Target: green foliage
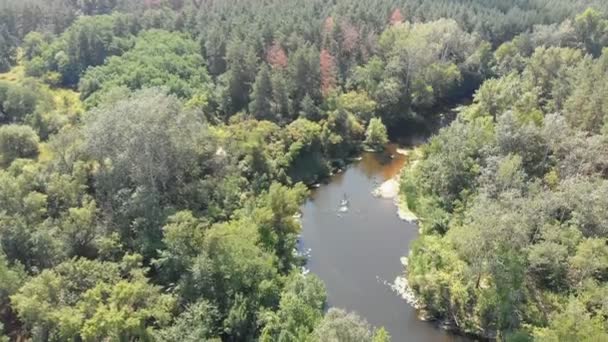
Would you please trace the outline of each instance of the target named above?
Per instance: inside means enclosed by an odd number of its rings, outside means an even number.
[[[166,216],[171,212],[171,208],[161,204],[171,200],[176,206],[181,193],[191,193],[181,204],[193,201],[190,209],[203,211],[208,203],[205,193],[206,187],[197,180],[206,172],[205,164],[214,152],[213,145],[200,143],[206,138],[206,130],[200,117],[184,109],[181,103],[176,97],[154,89],[148,89],[133,94],[126,99],[100,106],[88,114],[84,129],[86,150],[97,166],[93,175],[97,191],[96,195],[102,205],[115,208],[116,212],[111,218],[123,239],[147,256],[156,251],[160,247],[161,233],[160,229]],[[197,200],[204,200],[196,205]]]
[[[16,54],[17,40],[9,31],[4,22],[0,27],[0,72],[5,72],[9,70],[11,66],[15,63],[16,58]]]
[[[191,267],[196,257],[202,252],[202,248],[206,226],[205,222],[193,216],[192,212],[188,211],[181,211],[167,218],[167,223],[163,228],[163,242],[166,247],[160,254],[160,257],[155,262],[168,283],[178,281],[181,275]]]
[[[152,322],[162,326],[169,321],[174,302],[172,296],[161,293],[160,288],[149,284],[144,275],[144,270],[138,266],[142,257],[134,258],[135,268],[126,257],[121,263],[111,263],[77,259],[63,263],[51,270],[45,270],[39,275],[28,281],[11,300],[21,320],[36,333],[35,337],[50,341],[82,338],[86,340],[111,339],[148,339],[153,330],[152,326],[146,326]]]
[[[348,157],[355,153],[359,143],[362,139],[364,135],[364,127],[353,114],[341,109],[337,109],[328,113],[328,117],[323,129],[322,133],[326,141],[328,154],[332,157],[338,159],[343,159]]]
[[[136,38],[134,47],[123,55],[109,58],[104,65],[89,69],[81,80],[79,88],[83,99],[87,99],[88,105],[95,105],[99,103],[103,95],[116,88],[123,87],[133,90],[149,87],[166,87],[171,94],[188,99],[198,95],[208,95],[209,89],[209,78],[204,67],[204,61],[198,52],[198,46],[194,41],[180,34],[157,30],[152,30],[143,33]]]
[[[424,226],[429,229],[443,231],[447,229],[443,216],[437,212],[438,209],[449,212],[454,211],[458,201],[466,201],[466,190],[475,186],[475,179],[480,173],[480,161],[482,148],[494,144],[494,134],[491,122],[485,118],[478,118],[468,124],[458,120],[448,127],[441,130],[439,134],[432,138],[423,151],[425,158],[422,162],[418,163],[414,169],[408,172],[413,174],[404,176],[404,182],[411,183],[403,188],[409,189],[408,198],[413,197],[408,203],[413,210],[419,211],[423,217],[428,217],[430,223]]]
[[[38,147],[39,140],[38,136],[32,128],[28,126],[16,125],[5,125],[0,127],[0,166],[7,167],[15,160],[19,158],[36,158],[38,154],[39,146]]]
[[[375,333],[373,337],[372,342],[390,342],[391,338],[389,333],[383,328],[379,328]]]
[[[314,183],[320,178],[327,176],[329,173],[329,162],[324,150],[325,146],[325,142],[322,136],[322,126],[317,123],[304,119],[298,119],[287,126],[287,130],[288,138],[286,142],[288,146],[284,161],[288,166],[286,172],[293,182],[304,182],[308,184]]]
[[[388,142],[388,137],[386,128],[382,122],[381,118],[372,118],[369,123],[368,127],[365,134],[366,138],[364,142],[365,145],[374,150],[382,150]]]
[[[0,312],[3,316],[7,316],[9,314],[10,304],[10,300],[9,296],[14,295],[25,280],[25,273],[23,268],[18,266],[10,266],[7,261],[6,256],[2,253],[0,256]],[[0,323],[0,340],[4,341],[8,341],[8,339],[4,339],[2,326]]]
[[[236,339],[247,339],[252,337],[255,332],[255,324],[258,315],[257,308],[271,305],[276,299],[276,285],[277,271],[274,265],[275,257],[254,244],[257,239],[257,232],[254,225],[246,221],[237,221],[213,227],[208,233],[200,255],[196,259],[191,269],[191,274],[185,277],[183,287],[185,298],[205,298],[218,308],[222,325],[222,329],[226,335]]]
[[[574,72],[574,81],[572,93],[565,102],[565,109],[566,117],[574,126],[596,133],[600,132],[601,128],[607,121],[608,104],[605,96],[601,95],[607,91],[605,82],[604,81],[608,74],[608,50],[605,49],[603,53],[599,59],[593,62],[581,63]]]
[[[601,292],[606,280],[606,231],[602,228],[607,223],[602,206],[607,174],[595,151],[607,151],[606,139],[599,134],[605,114],[599,93],[604,88],[597,80],[605,78],[604,55],[596,59],[573,47],[566,22],[552,38],[539,27],[529,36],[523,35],[501,46],[495,53],[499,78],[486,81],[475,94],[473,103],[461,109],[461,117],[442,130],[423,147],[421,158],[403,172],[401,190],[407,198],[408,204],[421,218],[423,235],[412,247],[408,268],[409,283],[428,313],[452,320],[461,330],[486,337],[518,341],[604,340],[606,334],[603,310],[585,301]],[[525,47],[527,38],[540,42],[540,47]],[[598,20],[589,11],[587,20]]]
[[[33,90],[22,86],[16,85],[6,82],[0,82],[0,122],[23,122],[28,114],[32,114],[36,107],[37,101],[37,97]]]
[[[340,95],[338,100],[338,104],[339,108],[343,109],[355,115],[360,121],[364,122],[368,122],[372,117],[376,109],[377,103],[369,97],[368,93],[362,92],[351,91]]]
[[[221,89],[220,102],[220,108],[227,117],[245,108],[250,102],[249,98],[251,87],[256,77],[257,67],[257,57],[252,46],[248,45],[243,41],[239,39],[234,39],[227,45],[225,57],[227,68],[226,73],[223,74],[220,80]],[[266,78],[263,85],[267,88],[255,95],[262,96],[267,90],[268,83]],[[257,87],[262,87],[259,83]]]
[[[410,111],[421,111],[430,109],[441,101],[448,101],[456,94],[456,90],[462,80],[462,71],[465,67],[465,63],[474,53],[480,43],[475,37],[463,31],[455,21],[442,19],[435,22],[411,24],[407,23],[396,25],[386,30],[381,36],[379,42],[381,56],[385,56],[384,64],[383,77],[374,76],[378,73],[379,62],[371,60],[370,71],[361,74],[371,76],[376,80],[362,80],[366,91],[371,94],[378,104],[386,122],[391,123],[402,118]]]
[[[36,174],[41,170],[30,161],[20,160],[13,163],[7,171],[0,171],[0,185],[2,197],[0,200],[3,210],[0,221],[2,249],[10,262],[21,262],[28,270],[32,267],[48,267],[64,256],[61,248],[61,240],[57,238],[56,232],[43,222],[47,213],[47,196],[36,189],[40,182],[36,180]]]
[[[524,56],[522,56],[522,52],[517,44],[518,41],[514,40],[512,41],[506,42],[499,46],[494,53],[494,56],[496,64],[494,68],[495,73],[501,76],[504,76],[514,71],[520,72],[524,69],[526,61]]]
[[[275,254],[278,259],[279,265],[278,269],[283,272],[287,272],[291,267],[294,261],[293,251],[296,247],[296,238],[300,231],[300,224],[298,220],[294,218],[294,215],[299,212],[299,208],[305,199],[308,193],[304,185],[299,182],[294,188],[290,189],[274,182],[270,187],[267,193],[263,194],[259,200],[258,209],[253,212],[253,218],[258,225],[261,245]]]
[[[310,104],[319,104],[321,96],[321,80],[319,60],[319,52],[315,47],[308,45],[304,45],[295,50],[289,60],[288,72],[293,83],[294,87],[292,95],[292,103],[295,105],[294,112],[297,113],[301,111],[306,114],[303,116],[308,119],[316,119],[311,114],[310,108],[314,106]],[[305,102],[306,97],[310,99]],[[308,102],[306,106],[303,105]]]
[[[156,336],[159,340],[177,342],[194,342],[210,340],[218,336],[217,327],[219,314],[216,308],[204,300],[202,300],[188,306],[176,319],[172,325],[158,332]]]
[[[535,340],[542,341],[599,341],[608,339],[608,334],[605,329],[603,320],[597,316],[593,318],[585,308],[581,302],[571,297],[564,311],[554,315],[551,320],[549,327],[535,330],[534,335]]]
[[[251,114],[258,120],[267,120],[274,121],[272,116],[271,107],[272,106],[271,101],[273,93],[269,69],[265,64],[260,69],[253,84],[251,97],[250,110]]]
[[[280,299],[278,312],[268,312],[263,319],[265,323],[264,327],[261,333],[261,341],[274,341],[278,340],[289,341],[297,341],[306,340],[320,320],[322,319],[322,312],[325,302],[325,290],[324,286],[319,279],[314,276],[304,276],[297,273],[292,273],[288,279]]]
[[[410,284],[428,313],[452,320],[463,331],[506,340],[605,340],[608,215],[606,85],[608,30],[605,0],[474,0],[375,0],[372,6],[360,0],[134,1],[0,0],[0,73],[0,108],[0,318],[8,336],[45,340],[381,341],[390,340],[386,330],[373,330],[363,319],[332,308],[324,318],[325,292],[319,279],[296,272],[304,260],[293,252],[301,225],[294,217],[308,192],[300,182],[317,183],[365,146],[378,149],[387,142],[386,132],[449,121],[436,113],[454,104],[467,103],[477,87],[472,103],[459,109],[459,117],[432,138],[400,180],[409,205],[421,217],[423,236],[413,245],[408,272]]]
[[[327,313],[321,322],[315,329],[312,335],[312,341],[333,342],[359,341],[363,342],[368,341],[373,341],[373,336],[368,323],[355,314],[350,313],[350,314],[342,310],[332,308]]]
[[[129,27],[131,25],[127,16],[115,14],[111,15],[88,17],[81,17],[56,40],[49,44],[40,44],[38,48],[28,50],[25,57],[29,59],[26,65],[26,72],[32,76],[42,76],[47,73],[47,80],[54,73],[58,73],[60,77],[59,81],[61,85],[72,86],[77,85],[81,75],[88,67],[103,64],[106,58],[113,55],[121,54],[131,46],[130,37],[132,33]],[[31,44],[31,35],[29,40]]]
[[[588,52],[597,57],[601,54],[602,50],[608,43],[608,18],[604,17],[601,13],[589,7],[585,12],[578,15],[574,21],[574,27],[579,41]]]

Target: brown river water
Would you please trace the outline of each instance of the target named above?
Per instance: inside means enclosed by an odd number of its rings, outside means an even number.
[[[400,258],[408,255],[410,243],[418,236],[417,225],[399,220],[396,207],[392,199],[375,198],[371,192],[382,183],[398,174],[407,158],[396,152],[396,147],[392,144],[387,151],[395,158],[383,158],[380,154],[364,153],[361,160],[353,163],[343,172],[335,175],[325,184],[314,190],[302,209],[302,219],[303,229],[299,249],[303,251],[311,250],[306,267],[324,281],[327,289],[329,307],[337,307],[356,312],[374,326],[384,326],[392,337],[393,342],[414,342],[423,341],[454,342],[472,341],[466,338],[454,335],[440,328],[435,324],[419,320],[415,309],[410,306],[389,286],[404,273]],[[347,212],[340,212],[341,201],[346,197],[349,203]]]

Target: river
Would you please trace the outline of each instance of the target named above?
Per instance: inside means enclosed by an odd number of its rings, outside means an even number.
[[[422,341],[455,342],[470,341],[439,328],[434,324],[419,320],[415,310],[387,285],[404,273],[400,258],[408,254],[410,244],[418,235],[417,225],[399,220],[394,200],[375,198],[371,192],[382,183],[398,174],[407,157],[395,152],[395,146],[391,145],[388,150],[394,157],[383,162],[378,154],[364,153],[361,160],[352,164],[343,172],[333,176],[328,183],[314,190],[302,209],[303,230],[300,242],[300,250],[310,250],[307,268],[323,280],[327,289],[329,307],[337,307],[356,312],[374,326],[384,326],[391,335],[394,342],[418,342]],[[345,195],[349,200],[349,210],[343,213],[338,210]]]

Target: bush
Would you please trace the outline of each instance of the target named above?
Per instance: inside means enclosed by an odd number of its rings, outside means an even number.
[[[22,158],[35,158],[38,154],[38,147],[39,137],[31,127],[20,125],[8,125],[0,127],[0,167],[8,167],[15,159]]]

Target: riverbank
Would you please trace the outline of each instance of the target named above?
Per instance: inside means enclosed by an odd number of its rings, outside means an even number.
[[[394,152],[404,157],[404,162],[400,171],[377,187],[372,191],[372,195],[377,198],[388,199],[392,199],[400,220],[405,221],[411,224],[416,224],[420,221],[416,214],[409,209],[405,195],[400,193],[400,185],[401,175],[404,167],[414,167],[419,159],[421,152],[419,148],[408,149],[400,147],[395,147]],[[435,321],[435,319],[428,314],[423,305],[417,298],[415,293],[409,285],[407,271],[408,273],[408,257],[404,256],[400,258],[403,269],[403,273],[395,278],[394,282],[389,284],[392,290],[398,294],[402,299],[416,311],[418,319],[422,321]],[[455,330],[455,326],[452,322],[444,321],[437,325],[447,331],[451,331]],[[421,232],[418,224],[418,233]],[[411,162],[410,166],[407,162]]]
[[[384,182],[371,192],[374,197],[385,199],[392,199],[397,210],[397,215],[400,220],[414,223],[418,223],[418,217],[408,208],[406,199],[400,193],[400,182],[401,172],[392,178]],[[417,312],[418,318],[424,321],[429,320],[414,292],[409,285],[407,277],[408,258],[404,256],[400,260],[403,267],[403,274],[396,277],[395,281],[390,284],[391,289],[404,299],[407,304],[414,308]],[[409,150],[398,148],[397,152],[405,156],[409,155]]]
[[[402,284],[395,279],[404,275],[404,265],[399,261],[408,251],[408,247],[418,235],[417,226],[399,219],[394,201],[398,198],[399,176],[408,156],[395,144],[387,146],[383,153],[363,153],[343,167],[343,172],[335,174],[311,190],[310,196],[301,209],[302,230],[297,249],[308,257],[304,271],[319,276],[326,286],[328,307],[337,307],[356,312],[374,326],[384,326],[395,341],[404,342],[430,341],[453,342],[470,342],[440,328],[437,324],[421,321],[417,310],[406,302],[398,292],[397,287]],[[381,187],[388,200],[373,196],[372,192]],[[348,202],[348,211],[341,212],[341,204],[346,195]]]
[[[400,192],[400,182],[402,170],[393,177],[385,181],[379,186],[372,191],[372,195],[377,198],[388,199],[392,199],[397,211],[397,215],[400,220],[415,224],[418,222],[418,217],[408,208],[406,198]],[[405,300],[406,303],[416,310],[419,319],[423,321],[427,321],[431,318],[426,315],[422,305],[409,285],[407,276],[408,258],[404,256],[400,260],[403,267],[403,273],[395,278],[394,282],[389,284],[392,290]],[[395,152],[405,157],[405,161],[402,167],[407,167],[407,161],[411,155],[417,154],[415,150],[396,147]]]
[[[414,309],[418,320],[428,322],[438,328],[456,336],[454,340],[461,341],[490,341],[495,340],[495,334],[488,333],[484,336],[467,334],[461,330],[456,321],[445,317],[437,317],[432,315],[424,303],[419,298],[409,284],[408,277],[408,269],[409,259],[407,255],[400,258],[402,269],[402,274],[396,277],[393,283],[390,285],[392,290],[398,294],[408,305]],[[376,197],[387,198],[392,198],[395,206],[397,210],[397,214],[402,221],[406,221],[410,224],[416,224],[418,234],[422,234],[420,220],[416,214],[408,208],[407,199],[405,195],[400,192],[401,177],[403,170],[397,175],[386,181],[377,188],[373,192]],[[402,168],[415,168],[422,156],[422,150],[418,147],[411,149],[407,149],[397,148],[397,152],[407,157],[407,161]]]
[[[386,199],[393,199],[395,205],[397,209],[397,214],[400,219],[412,223],[418,223],[418,217],[408,208],[406,199],[404,197],[400,192],[400,185],[401,169],[395,176],[384,182],[378,187],[371,192],[376,197]],[[404,157],[404,165],[419,153],[416,149],[408,149],[400,147],[395,147],[394,152]]]

